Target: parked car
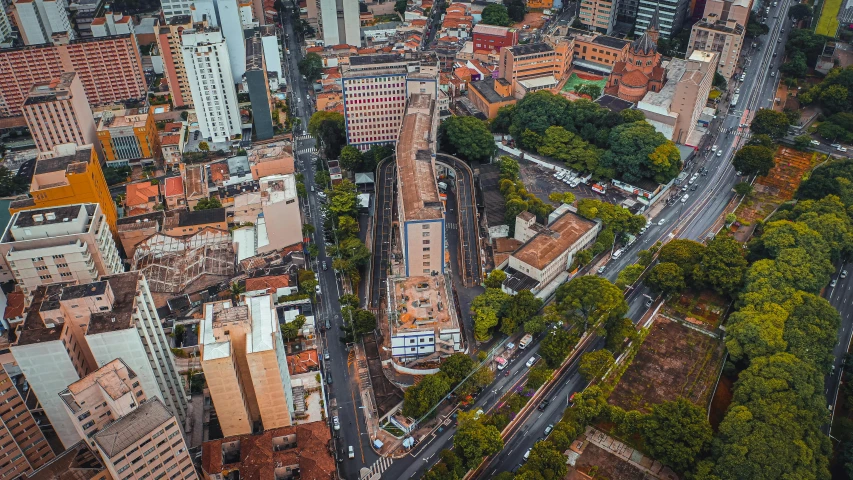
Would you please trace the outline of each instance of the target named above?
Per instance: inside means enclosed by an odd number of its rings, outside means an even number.
[[[338,416],[334,416],[333,419],[333,427],[335,431],[340,430],[340,423],[339,418]]]
[[[554,426],[553,424],[549,424],[544,431],[544,435],[547,437],[553,430]]]
[[[352,459],[355,458],[354,450],[352,446],[349,446],[348,449],[348,458]]]
[[[842,270],[841,275],[840,273],[840,278],[845,279],[847,275],[847,271],[846,270]]]
[[[540,411],[544,411],[547,407],[549,404],[549,400],[546,399],[541,402],[537,408]]]
[[[529,368],[533,366],[534,365],[536,361],[536,357],[534,355],[533,357],[529,357],[531,358],[526,362],[526,366]]]

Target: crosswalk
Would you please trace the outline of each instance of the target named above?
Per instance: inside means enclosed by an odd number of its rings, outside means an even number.
[[[310,134],[305,134],[296,137],[297,140],[305,140],[313,138]]]
[[[449,230],[458,230],[458,226],[456,223],[452,223],[448,222],[447,224],[446,222],[446,228]]]
[[[384,457],[380,457],[369,469],[372,474],[370,478],[374,475],[380,475],[391,466],[394,460],[393,458]]]
[[[317,152],[317,148],[315,147],[309,147],[311,148],[306,148],[300,149],[296,152],[299,154],[308,153],[315,153]]]

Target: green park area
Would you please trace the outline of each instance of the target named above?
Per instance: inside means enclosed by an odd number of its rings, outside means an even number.
[[[817,26],[814,33],[831,37],[835,37],[839,24],[837,17],[839,13],[842,4],[842,0],[825,0]]]

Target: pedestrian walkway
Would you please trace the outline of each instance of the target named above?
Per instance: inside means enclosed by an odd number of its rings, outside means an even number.
[[[371,478],[376,475],[380,475],[390,467],[395,459],[388,457],[380,457],[369,469],[371,473]]]
[[[303,134],[305,135],[300,135],[296,137],[296,140],[307,140],[313,138],[310,134]]]
[[[297,152],[298,154],[311,153],[315,153],[317,152],[317,148],[315,147],[312,147],[308,148],[303,148],[298,150]]]

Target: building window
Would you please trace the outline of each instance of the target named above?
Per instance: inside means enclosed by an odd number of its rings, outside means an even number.
[[[428,245],[430,244],[430,240],[423,240],[422,243],[424,245]]]

